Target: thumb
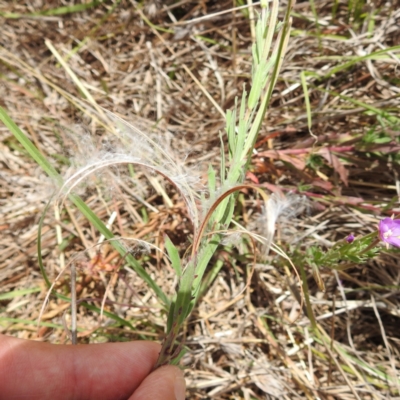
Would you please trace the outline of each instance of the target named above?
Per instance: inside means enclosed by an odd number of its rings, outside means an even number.
[[[129,399],[130,400],[185,400],[185,389],[186,387],[184,377],[182,372],[177,366],[164,366],[157,369],[145,378]]]

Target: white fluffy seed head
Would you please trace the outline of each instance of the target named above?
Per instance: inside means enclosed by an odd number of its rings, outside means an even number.
[[[279,221],[286,224],[293,224],[295,218],[308,208],[308,202],[305,197],[291,193],[285,195],[282,193],[273,193],[268,200],[266,207],[264,207],[260,216],[257,221],[257,226],[265,239],[265,244],[262,251],[264,255],[268,254],[276,229],[276,223]]]
[[[100,144],[95,142],[90,134],[79,129],[74,133],[77,149],[71,161],[72,166],[67,173],[67,178],[59,196],[64,197],[73,190],[80,186],[85,189],[90,183],[90,177],[94,176],[99,180],[104,180],[104,187],[113,188],[127,173],[126,165],[131,164],[136,168],[144,168],[155,174],[159,174],[175,186],[184,198],[188,208],[189,214],[195,226],[199,223],[198,211],[195,200],[197,196],[196,192],[200,185],[200,176],[185,166],[174,153],[169,145],[169,140],[164,140],[164,136],[159,133],[147,133],[128,123],[111,112],[103,110],[108,120],[108,124],[112,124],[114,134],[111,138],[103,139]]]

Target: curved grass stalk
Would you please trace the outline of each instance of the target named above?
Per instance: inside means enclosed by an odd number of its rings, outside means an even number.
[[[207,213],[203,219],[197,232],[194,239],[192,249],[192,256],[199,251],[200,243],[203,236],[206,228],[213,214],[218,206],[227,198],[232,194],[238,191],[245,189],[251,189],[257,191],[261,196],[266,203],[269,197],[263,190],[253,185],[241,184],[229,189],[217,198],[211,206],[207,212]]]

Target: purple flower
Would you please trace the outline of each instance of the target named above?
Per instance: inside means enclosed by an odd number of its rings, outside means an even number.
[[[346,241],[349,243],[351,243],[355,240],[355,236],[352,234],[351,234],[346,237]]]
[[[379,222],[378,230],[380,239],[384,242],[388,244],[392,245],[396,247],[400,247],[400,220],[394,220],[391,218],[385,218]]]

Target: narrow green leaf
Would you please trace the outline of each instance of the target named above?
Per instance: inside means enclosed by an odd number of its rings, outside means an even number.
[[[172,266],[174,269],[178,277],[180,278],[182,274],[182,270],[180,258],[178,250],[174,244],[172,242],[168,235],[164,235],[165,246],[169,256],[171,260]]]
[[[127,254],[127,250],[122,243],[117,240],[109,241],[115,249],[126,259],[136,273],[151,287],[162,302],[168,307],[169,303],[169,299],[151,277],[131,254]],[[114,235],[89,207],[86,204],[79,196],[73,194],[69,196],[70,200],[74,203],[81,212],[106,239],[113,239]]]
[[[81,12],[88,10],[88,9],[96,7],[102,4],[106,0],[95,0],[88,3],[79,4],[68,6],[61,7],[30,13],[22,14],[16,13],[0,12],[0,16],[10,19],[17,19],[34,17],[43,16],[48,16],[63,15],[72,13]]]
[[[209,193],[211,198],[213,198],[215,194],[216,190],[216,174],[211,164],[209,164],[208,173],[208,179]]]
[[[25,319],[6,317],[0,317],[0,323],[3,321],[8,323],[17,323],[25,325],[30,325],[34,326],[37,325],[37,321],[34,321]],[[41,322],[41,325],[44,326],[57,329],[64,329],[64,327],[60,324],[56,324],[48,322]]]
[[[23,289],[17,290],[13,290],[15,291],[0,294],[0,301],[5,300],[11,299],[16,297],[20,297],[28,294],[40,292],[41,290],[41,288],[37,287],[38,288]]]
[[[193,257],[188,263],[182,275],[180,282],[176,300],[174,307],[174,312],[173,321],[180,325],[185,321],[190,312],[190,305],[192,298],[192,291],[195,272],[197,257]]]
[[[8,115],[6,111],[0,106],[0,118],[7,127],[28,152],[30,155],[49,176],[53,179],[55,179],[58,184],[62,184],[62,179],[58,173],[52,165],[48,161],[38,150],[22,131],[14,122]]]
[[[348,62],[338,66],[334,67],[324,75],[325,79],[337,73],[347,69],[354,65],[354,64],[370,59],[372,59],[377,56],[382,54],[386,54],[390,51],[393,55],[393,52],[400,50],[400,45],[396,45],[396,46],[389,47],[363,56],[357,57]]]
[[[221,184],[222,186],[225,182],[226,178],[225,155],[224,144],[224,140],[222,136],[222,133],[220,132],[221,150],[220,172],[220,176]]]
[[[256,69],[255,74],[253,78],[252,86],[249,94],[247,102],[248,102],[248,107],[251,111],[258,103],[261,96],[261,92],[264,90],[265,82],[268,72],[267,64],[266,60],[261,60]]]
[[[170,304],[169,310],[168,312],[167,323],[166,332],[169,333],[171,332],[173,325],[175,312],[176,294],[175,295]]]
[[[203,280],[202,278],[201,286],[199,290],[199,297],[200,297],[205,294],[218,274],[222,267],[223,267],[224,263],[222,260],[217,260],[216,262],[211,269],[204,278]]]

